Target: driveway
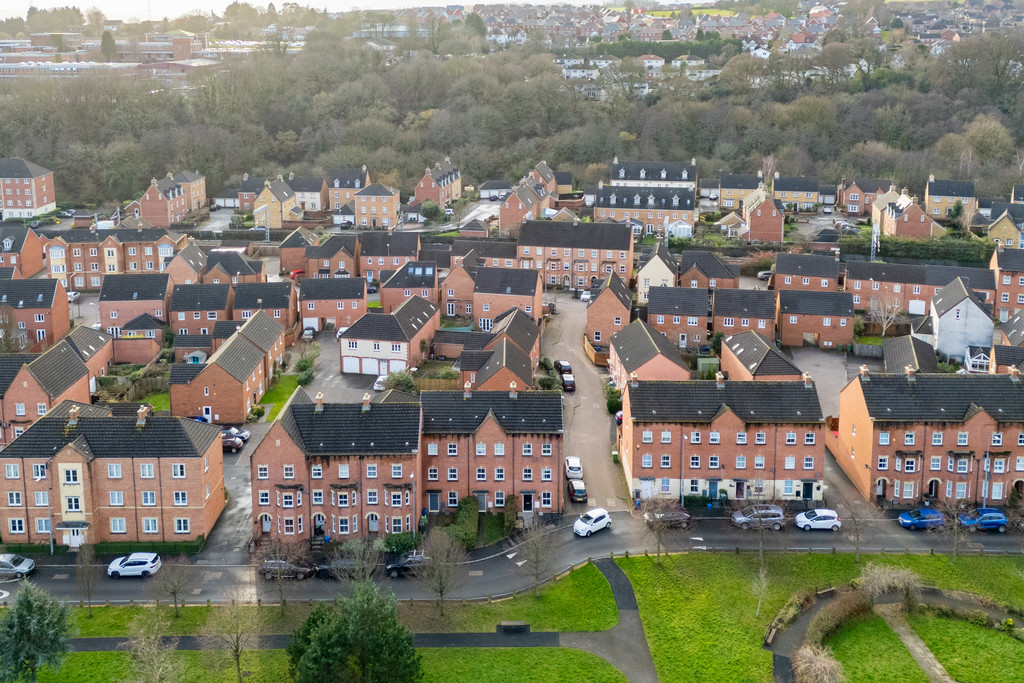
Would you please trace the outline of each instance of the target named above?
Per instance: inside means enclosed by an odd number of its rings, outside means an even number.
[[[608,376],[606,371],[593,365],[583,351],[582,344],[586,321],[586,304],[573,298],[567,293],[558,292],[546,294],[545,301],[555,301],[557,313],[551,319],[542,337],[542,355],[553,360],[569,360],[574,370],[577,391],[565,394],[564,420],[566,424],[565,455],[579,457],[583,461],[584,479],[588,490],[589,504],[567,503],[566,514],[576,514],[590,507],[600,506],[612,510],[624,510],[630,507],[630,496],[621,466],[611,462],[611,452],[615,427],[613,418],[607,412],[604,391]]]
[[[338,342],[336,338],[336,332],[333,328],[316,333],[314,339],[321,344],[321,356],[317,359],[313,380],[304,388],[311,397],[322,391],[324,400],[330,402],[360,402],[364,394],[369,392],[372,397],[375,393],[372,388],[376,375],[364,375],[344,374],[340,372],[340,359]],[[297,355],[293,354],[293,364],[297,359]]]

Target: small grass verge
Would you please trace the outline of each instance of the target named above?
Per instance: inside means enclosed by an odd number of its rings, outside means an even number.
[[[169,392],[163,392],[159,393],[151,394],[141,399],[141,401],[152,404],[154,411],[170,410],[170,405]]]
[[[136,679],[131,668],[129,655],[125,652],[71,652],[58,673],[45,668],[39,672],[38,683],[106,683]],[[173,655],[181,667],[174,680],[183,683],[232,683],[237,680],[233,666],[223,665],[219,657],[213,658],[210,654],[198,651],[180,651]],[[288,655],[282,650],[245,651],[242,658],[242,670],[247,683],[277,683],[288,680]]]
[[[420,650],[425,681],[449,681],[502,682],[509,681],[546,683],[556,681],[580,681],[608,683],[628,680],[625,676],[606,661],[590,653],[566,648],[432,648]]]
[[[527,622],[533,631],[598,631],[610,629],[618,623],[618,617],[610,587],[602,574],[592,565],[586,565],[560,580],[541,589],[539,596],[530,593],[514,598],[491,603],[448,604],[444,616],[439,615],[435,603],[399,604],[399,619],[413,632],[492,632],[501,621],[518,620]],[[585,610],[579,607],[585,603]]]
[[[843,665],[847,680],[868,683],[889,683],[896,681],[903,683],[928,683],[928,678],[896,635],[880,616],[873,615],[850,622],[839,630],[828,643],[834,650],[835,659]]]
[[[481,546],[487,546],[497,542],[506,537],[504,516],[497,514],[487,514],[482,518],[481,527]]]
[[[261,404],[273,404],[273,406],[268,412],[265,417],[267,422],[272,422],[288,399],[294,392],[298,385],[297,380],[297,375],[287,374],[282,374],[275,385],[263,395],[260,401]]]
[[[861,335],[859,336],[855,336],[855,342],[861,344],[866,345],[877,346],[881,346],[883,342],[883,338],[879,336],[865,336]]]
[[[220,608],[194,605],[181,607],[179,617],[174,619],[173,608],[164,601],[160,607],[123,606],[93,607],[91,618],[86,608],[74,608],[75,624],[76,628],[75,637],[121,637],[129,635],[130,624],[134,617],[146,610],[158,609],[164,612],[169,621],[168,635],[198,635],[213,610]],[[290,633],[299,627],[309,614],[311,604],[303,602],[293,602],[288,604],[283,616],[278,606],[250,607],[255,610],[260,608],[267,633],[276,634]]]
[[[1000,632],[964,621],[931,616],[923,614],[909,614],[907,621],[929,648],[950,675],[962,683],[1012,683],[1024,680],[1024,643]]]

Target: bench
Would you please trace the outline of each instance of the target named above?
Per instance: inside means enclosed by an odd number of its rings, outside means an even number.
[[[777,628],[770,628],[764,640],[764,647],[770,647],[775,636],[777,632]]]
[[[524,621],[503,621],[498,626],[497,631],[503,633],[530,633],[530,626]]]

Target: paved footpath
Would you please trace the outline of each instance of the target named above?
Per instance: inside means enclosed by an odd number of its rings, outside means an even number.
[[[954,681],[924,642],[912,629],[904,618],[900,605],[895,603],[874,606],[874,611],[881,616],[898,637],[927,676],[931,682],[940,683],[955,683]]]
[[[503,632],[499,629],[492,633],[417,633],[413,635],[413,645],[422,648],[465,647],[566,647],[584,650],[606,660],[635,683],[656,683],[658,679],[639,616],[637,602],[630,582],[622,571],[610,558],[594,560],[595,567],[599,569],[609,582],[619,614],[619,623],[610,630],[599,632]],[[128,639],[123,637],[72,638],[71,647],[73,651],[94,652],[123,650]],[[202,639],[196,636],[166,637],[167,644],[174,643],[177,650],[197,650],[202,648]],[[258,649],[283,649],[287,647],[290,634],[260,636]]]

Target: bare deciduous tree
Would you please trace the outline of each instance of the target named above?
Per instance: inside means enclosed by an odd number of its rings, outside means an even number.
[[[759,568],[758,575],[754,580],[752,586],[752,592],[758,600],[755,617],[759,617],[760,608],[764,599],[768,596],[770,585],[766,567],[763,566]]]
[[[884,296],[872,296],[870,303],[870,321],[877,323],[881,326],[881,335],[885,337],[888,329],[901,320],[904,315],[900,307],[900,301],[896,298],[888,298]]]
[[[154,592],[161,596],[166,596],[170,597],[174,606],[174,617],[179,618],[179,606],[184,604],[185,596],[196,580],[195,568],[190,565],[188,556],[180,556],[164,562],[160,571],[152,576],[151,585]]]
[[[101,579],[103,572],[102,566],[96,564],[95,550],[93,544],[83,544],[79,548],[76,560],[76,581],[87,602],[89,618],[92,616],[92,600],[96,587]]]
[[[258,645],[258,639],[263,630],[263,617],[259,607],[243,604],[243,594],[239,591],[232,594],[230,603],[212,611],[203,629],[201,642],[204,648],[215,661],[226,658],[233,664],[238,683],[243,683],[241,657],[245,651],[255,649]]]
[[[808,644],[798,649],[794,654],[792,659],[794,674],[798,683],[839,683],[846,680],[841,663],[833,658],[831,647]]]
[[[331,574],[338,580],[354,583],[358,583],[372,580],[382,568],[383,552],[375,541],[368,539],[353,539],[343,543],[336,549],[332,551],[328,561]]]
[[[847,504],[843,506],[844,513],[842,519],[843,527],[849,529],[852,533],[855,546],[855,563],[859,564],[862,536],[866,529],[868,520],[860,514],[854,505]]]
[[[264,579],[273,582],[277,591],[282,614],[286,609],[285,591],[290,581],[306,578],[306,574],[295,569],[304,567],[308,561],[308,552],[304,545],[299,542],[287,541],[275,537],[263,541],[256,552],[257,571]]]
[[[961,545],[967,532],[964,527],[959,521],[959,515],[963,510],[963,499],[949,498],[937,501],[934,507],[943,515],[945,524],[937,528],[948,536],[952,544],[952,562],[957,561]]]
[[[444,614],[444,598],[463,584],[468,575],[467,554],[462,545],[442,529],[435,529],[428,536],[424,544],[423,554],[427,559],[416,575],[418,580],[436,596],[441,614]]]
[[[861,589],[866,593],[871,596],[873,600],[887,593],[894,592],[900,594],[906,612],[911,611],[921,591],[922,583],[917,573],[904,567],[868,563],[863,570],[859,580]]]
[[[0,353],[13,353],[24,352],[29,348],[26,330],[19,329],[13,306],[5,305],[0,306]]]
[[[672,529],[679,528],[684,528],[689,525],[689,518],[679,515],[681,510],[677,501],[671,498],[663,496],[653,496],[644,500],[641,507],[642,516],[644,521],[644,536],[654,541],[656,546],[656,562],[659,564],[666,534]]]
[[[557,552],[557,546],[553,543],[550,534],[552,528],[542,524],[535,518],[527,524],[519,535],[519,543],[515,550],[520,558],[526,561],[518,568],[521,572],[527,575],[532,579],[535,593],[539,594],[541,582],[554,570]]]
[[[174,655],[179,640],[165,635],[170,627],[170,622],[164,613],[153,610],[146,610],[131,621],[128,640],[121,646],[129,653],[133,675],[130,680],[142,683],[174,683],[181,680],[183,662]]]

